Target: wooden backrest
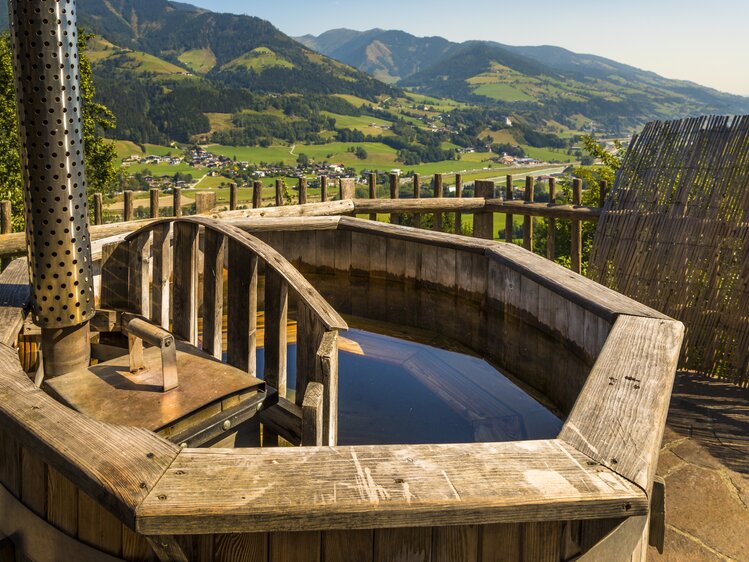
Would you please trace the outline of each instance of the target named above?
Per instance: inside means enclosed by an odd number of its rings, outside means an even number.
[[[713,116],[666,122],[652,122],[633,140],[597,229],[590,261],[590,276],[595,280],[683,322],[687,331],[682,363],[688,368],[745,384],[749,381],[749,281],[749,121],[749,117],[718,117]]]

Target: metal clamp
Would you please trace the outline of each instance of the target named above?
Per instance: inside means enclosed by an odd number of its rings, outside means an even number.
[[[177,358],[177,352],[176,341],[173,335],[164,329],[149,322],[139,316],[127,313],[122,313],[121,322],[121,331],[128,336],[130,372],[133,373],[145,369],[143,354],[143,342],[160,348],[161,352],[163,384],[163,393],[178,387]]]

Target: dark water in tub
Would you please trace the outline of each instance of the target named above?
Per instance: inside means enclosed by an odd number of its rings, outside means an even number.
[[[555,438],[563,423],[536,391],[532,395],[494,365],[481,358],[464,343],[467,320],[482,311],[469,303],[436,292],[398,284],[319,275],[305,275],[346,320],[350,329],[339,335],[339,444],[416,444],[527,440]],[[288,398],[293,401],[296,378],[296,327],[293,322],[294,300],[290,304],[288,360]],[[257,347],[257,372],[262,378],[264,358],[263,348]],[[523,330],[518,336],[527,340],[534,330]],[[496,337],[507,339],[511,329]],[[553,352],[562,355],[567,351],[560,349]],[[259,297],[263,294],[261,278]]]

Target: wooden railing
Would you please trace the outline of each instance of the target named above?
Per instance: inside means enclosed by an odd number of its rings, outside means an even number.
[[[256,376],[258,280],[261,265],[265,272],[264,378],[268,385],[279,390],[279,407],[287,414],[269,413],[266,425],[295,444],[335,444],[337,433],[337,333],[348,327],[342,318],[307,280],[284,258],[270,246],[232,225],[202,217],[187,217],[154,221],[129,235],[123,241],[105,245],[102,251],[102,277],[101,308],[129,311],[143,316],[196,346],[200,344],[205,352],[223,360],[223,316],[228,315],[226,363]],[[297,364],[296,405],[287,400],[287,329],[290,292],[297,302]],[[199,286],[202,260],[202,338],[198,338]],[[306,404],[316,407],[318,394],[321,400],[319,420],[316,412],[305,419],[302,411]],[[227,299],[232,304],[224,310],[224,264],[228,269]],[[309,398],[306,391],[310,383],[319,383],[323,388],[313,388]],[[275,439],[266,433],[266,444]],[[306,419],[316,425],[305,428]]]
[[[485,239],[503,239],[509,242],[515,242],[515,214],[524,216],[522,246],[531,251],[543,250],[534,247],[533,229],[534,219],[547,220],[547,238],[545,256],[553,261],[557,255],[555,228],[558,220],[571,220],[570,243],[570,268],[577,273],[582,272],[582,222],[598,222],[602,208],[582,206],[582,180],[574,178],[572,188],[572,204],[557,203],[557,186],[554,178],[549,178],[549,203],[535,202],[536,180],[531,176],[527,176],[523,200],[514,200],[514,177],[508,174],[502,194],[494,181],[477,180],[473,183],[475,197],[464,198],[463,179],[459,173],[455,179],[455,197],[445,197],[443,176],[437,173],[433,179],[433,198],[422,198],[422,177],[416,173],[413,177],[411,198],[401,197],[407,186],[397,174],[391,174],[389,180],[390,199],[377,199],[377,174],[370,174],[368,183],[369,199],[356,199],[356,185],[353,179],[340,179],[336,201],[330,201],[330,180],[324,176],[320,178],[320,203],[309,203],[308,184],[305,178],[299,178],[298,205],[286,205],[284,200],[285,186],[282,179],[276,182],[273,206],[263,207],[262,182],[254,182],[250,209],[239,210],[238,184],[231,183],[228,211],[213,212],[213,204],[199,201],[196,207],[197,213],[222,218],[354,215],[368,215],[370,220],[377,220],[379,215],[388,215],[391,224],[402,224],[403,214],[412,215],[411,225],[419,229],[424,224],[423,215],[433,214],[433,230],[445,230],[444,214],[453,214],[456,234],[463,234],[463,214],[470,213],[474,215],[472,236]],[[159,190],[153,188],[149,200],[149,219],[134,221],[133,192],[125,192],[124,223],[103,224],[102,194],[94,195],[94,224],[91,228],[92,241],[126,233],[160,217]],[[3,226],[0,242],[0,259],[18,256],[25,251],[24,233],[4,234],[11,231]],[[182,189],[175,188],[173,192],[175,217],[182,217]],[[494,230],[494,213],[506,215],[504,234]],[[608,184],[604,181],[599,184],[601,207],[606,198]],[[10,202],[1,202],[4,209],[10,210]]]

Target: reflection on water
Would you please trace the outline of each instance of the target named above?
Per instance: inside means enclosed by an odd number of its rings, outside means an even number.
[[[565,409],[572,403],[589,368],[579,357],[550,336],[509,315],[463,298],[410,284],[337,275],[304,274],[346,320],[350,329],[340,335],[339,378],[339,444],[395,444],[522,440],[555,438],[563,422],[546,405],[550,396],[558,409]],[[288,333],[288,398],[293,401],[296,376],[296,324],[293,320],[295,304],[292,297]],[[258,325],[257,374],[262,377],[264,358],[263,348],[264,314],[259,312]],[[259,310],[263,308],[264,280],[261,275],[258,294]]]
[[[555,438],[561,427],[562,421],[486,362],[476,357],[423,344],[353,328],[342,334],[339,362],[339,444],[384,444],[447,443],[481,441],[502,441]],[[290,389],[295,383],[295,345],[290,345],[288,360]],[[263,352],[258,349],[259,372],[262,372]],[[352,325],[356,325],[356,319],[347,318]]]

